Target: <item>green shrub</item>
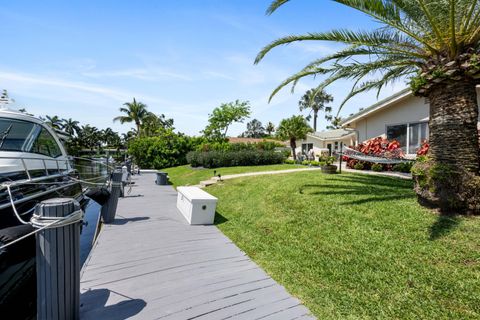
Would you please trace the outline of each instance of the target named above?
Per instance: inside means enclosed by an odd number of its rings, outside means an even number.
[[[214,142],[206,142],[199,145],[196,150],[199,151],[209,152],[210,151],[232,151],[255,150],[273,151],[277,148],[285,147],[282,144],[274,141],[265,141],[267,140],[259,142],[251,143],[229,143],[228,141]]]
[[[310,164],[313,166],[319,166],[320,164],[320,162],[318,161],[310,161]]]
[[[413,165],[413,162],[402,162],[404,163],[399,163],[394,165],[392,169],[394,171],[406,173],[410,173]]]
[[[332,165],[336,160],[336,158],[332,156],[320,156],[319,159],[320,162],[325,162],[327,166],[328,165]]]
[[[128,149],[128,153],[134,158],[134,162],[139,165],[140,168],[152,169],[160,169],[175,166],[183,165],[187,163],[186,156],[187,153],[195,148],[196,140],[182,134],[178,134],[171,131],[166,131],[159,136],[151,137],[146,137],[136,138],[129,142]]]
[[[286,164],[295,164],[295,161],[292,159],[285,159],[284,162]]]
[[[240,151],[210,151],[206,152],[198,151],[192,151],[187,154],[187,162],[193,167],[198,167],[213,168],[222,167],[245,166],[265,165],[274,164],[280,164],[284,162],[285,158],[283,154],[278,152],[258,150],[244,150]]]
[[[324,161],[319,161],[319,166],[321,167],[326,165],[328,164]]]
[[[354,169],[359,170],[363,170],[364,168],[364,164],[360,162],[358,164],[357,162],[354,166]]]
[[[308,160],[303,160],[302,163],[302,165],[309,165],[312,163]]]
[[[380,164],[376,163],[372,165],[371,168],[372,171],[379,172],[383,171],[383,166]]]

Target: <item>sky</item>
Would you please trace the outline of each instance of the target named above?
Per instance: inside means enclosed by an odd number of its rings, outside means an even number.
[[[263,46],[282,36],[343,28],[355,30],[373,29],[379,26],[371,18],[329,0],[295,0],[286,4],[271,16],[264,15],[270,0],[152,0],[44,1],[0,0],[0,42],[0,89],[6,89],[17,105],[36,115],[57,115],[62,118],[72,118],[102,129],[109,127],[120,132],[127,132],[132,125],[115,123],[111,120],[120,114],[118,108],[134,98],[148,105],[148,110],[174,119],[176,130],[195,136],[206,126],[209,113],[220,104],[238,99],[250,101],[252,109],[251,119],[256,118],[265,124],[270,121],[277,125],[280,120],[299,113],[298,102],[304,92],[321,82],[322,77],[302,80],[292,95],[290,88],[283,89],[269,104],[268,98],[273,89],[283,80],[316,58],[335,52],[342,45],[325,42],[303,42],[275,49],[258,65],[253,64],[256,55]],[[376,92],[370,92],[354,98],[339,113],[345,117],[377,101]],[[335,97],[331,105],[335,111],[352,86],[352,82],[342,81],[328,87],[326,91]],[[406,87],[402,81],[384,89],[379,98],[385,97]],[[244,123],[234,125],[228,133],[232,136],[240,135],[246,128]],[[328,124],[320,115],[318,129],[323,129]]]

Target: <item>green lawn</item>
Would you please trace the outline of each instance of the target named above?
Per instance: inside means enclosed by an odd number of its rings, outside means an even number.
[[[288,291],[302,300],[319,319],[448,319],[480,319],[480,217],[441,217],[417,204],[411,181],[355,174],[324,175],[319,172],[302,172],[292,174],[244,178],[232,180],[207,188],[207,191],[219,198],[216,222],[221,230],[276,280],[286,287]]]
[[[207,180],[214,176],[214,170],[215,170],[222,175],[236,174],[250,172],[270,171],[279,170],[283,170],[301,168],[305,168],[305,166],[288,164],[281,164],[277,165],[251,166],[228,167],[212,169],[196,168],[192,168],[188,165],[175,167],[161,170],[168,173],[170,180],[174,186],[191,185],[199,184],[200,181]]]

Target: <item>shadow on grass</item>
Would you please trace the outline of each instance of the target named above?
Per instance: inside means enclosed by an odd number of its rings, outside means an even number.
[[[215,225],[219,225],[224,223],[228,221],[228,219],[222,215],[217,211],[215,213],[214,223]]]
[[[356,205],[374,202],[380,202],[410,199],[416,198],[412,189],[412,185],[411,181],[392,178],[388,178],[375,176],[365,176],[355,175],[342,176],[338,175],[327,180],[329,182],[322,184],[308,184],[302,185],[299,189],[299,194],[323,196],[335,195],[340,196],[338,200],[348,200],[339,204]],[[352,198],[349,202],[349,197]]]
[[[447,235],[458,227],[461,221],[459,217],[455,215],[447,215],[443,214],[438,216],[436,222],[431,226],[429,230],[430,234],[430,240],[434,241],[438,239]]]

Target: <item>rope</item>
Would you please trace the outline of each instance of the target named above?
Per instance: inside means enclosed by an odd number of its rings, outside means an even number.
[[[58,228],[77,223],[82,221],[84,216],[84,212],[80,209],[75,211],[64,217],[46,217],[34,214],[32,217],[30,222],[24,224],[29,224],[36,228],[35,230],[0,247],[0,251],[22,240],[43,230],[51,228]],[[23,220],[20,219],[23,224]],[[16,209],[13,210],[16,212]]]

